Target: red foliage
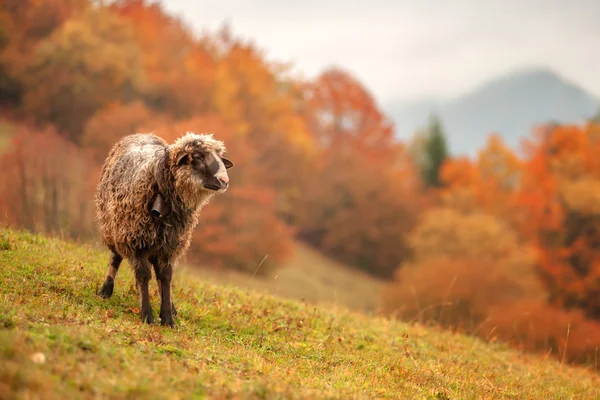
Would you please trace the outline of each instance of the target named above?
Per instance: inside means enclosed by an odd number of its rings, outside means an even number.
[[[304,239],[323,250],[330,255],[380,276],[390,277],[397,266],[408,254],[404,238],[413,226],[422,205],[420,193],[420,181],[406,152],[393,138],[392,126],[378,109],[374,101],[362,86],[350,76],[339,70],[330,70],[321,75],[309,88],[306,117],[315,141],[321,149],[310,168],[312,179],[304,180],[303,195],[296,212],[298,227]]]
[[[3,177],[0,181],[0,205],[3,209],[0,214],[4,216],[9,224],[44,233],[65,234],[74,237],[91,237],[95,232],[93,221],[94,212],[91,200],[98,168],[81,149],[66,140],[53,129],[38,130],[21,125],[12,141],[10,148],[1,155],[0,162]]]
[[[519,197],[519,203],[527,218],[521,225],[524,235],[536,245],[538,252],[538,270],[549,292],[552,304],[568,308],[582,308],[589,317],[600,319],[600,264],[600,160],[597,156],[600,150],[600,127],[591,124],[586,126],[560,126],[538,130],[535,139],[525,143],[528,151]]]

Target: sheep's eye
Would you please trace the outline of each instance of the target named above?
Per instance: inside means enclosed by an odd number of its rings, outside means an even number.
[[[195,154],[193,155],[192,156],[192,163],[195,169],[201,171],[205,169],[206,167],[205,160],[203,159],[205,158],[200,155]]]

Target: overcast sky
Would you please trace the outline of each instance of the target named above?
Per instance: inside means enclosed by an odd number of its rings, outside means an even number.
[[[457,96],[494,77],[518,68],[534,66],[547,66],[600,97],[600,0],[456,0],[450,1],[414,0],[301,0],[161,0],[168,11],[181,17],[199,33],[203,28],[213,31],[228,21],[235,35],[251,38],[266,54],[269,59],[294,63],[295,70],[310,78],[329,66],[338,64],[353,74],[383,103],[394,99],[447,98]]]

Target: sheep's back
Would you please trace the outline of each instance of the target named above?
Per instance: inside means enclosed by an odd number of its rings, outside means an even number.
[[[153,245],[156,241],[157,234],[153,220],[147,209],[154,193],[153,186],[156,182],[155,171],[157,163],[165,154],[166,142],[162,139],[151,134],[135,134],[123,138],[111,149],[103,167],[102,173],[96,196],[97,215],[99,222],[104,244],[114,247],[121,255],[127,257],[132,255],[136,248]]]

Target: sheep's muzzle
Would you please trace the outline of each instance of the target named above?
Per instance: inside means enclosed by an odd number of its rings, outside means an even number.
[[[230,161],[222,158],[211,152],[206,158],[207,174],[208,176],[204,179],[203,186],[205,189],[222,192],[226,191],[229,185],[229,177],[227,171]]]

